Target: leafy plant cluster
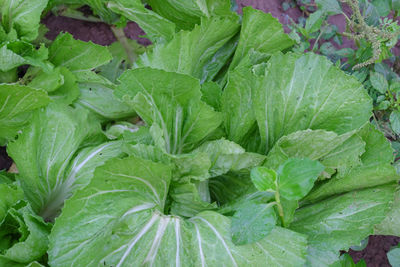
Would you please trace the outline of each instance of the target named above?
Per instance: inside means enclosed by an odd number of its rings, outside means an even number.
[[[353,75],[362,82],[374,102],[374,124],[393,142],[393,146],[398,153],[400,147],[398,140],[400,132],[399,91],[399,61],[392,52],[400,35],[400,27],[397,22],[400,2],[396,0],[375,1],[359,0],[334,0],[324,1],[320,0],[313,2],[307,0],[283,2],[283,9],[298,7],[304,12],[305,16],[300,18],[298,23],[293,22],[290,26],[292,31],[290,35],[298,41],[295,50],[299,52],[310,51],[316,52],[326,56],[339,67],[346,72]],[[342,15],[346,21],[346,32],[339,33],[337,26],[329,23],[328,18],[338,14]],[[348,47],[339,49],[335,47],[342,46],[344,37],[354,42],[356,50]],[[346,5],[349,11],[345,13],[343,9]]]
[[[67,1],[20,0],[1,2],[0,59],[1,74],[0,95],[0,138],[18,168],[18,174],[0,172],[0,266],[279,266],[341,266],[354,265],[349,255],[339,253],[361,243],[370,234],[400,235],[400,198],[392,148],[383,134],[371,122],[373,101],[358,79],[343,72],[325,57],[312,53],[300,53],[295,40],[285,33],[281,24],[269,14],[246,6],[241,17],[234,12],[235,6],[228,0],[190,1],[148,0],[149,9],[139,0],[103,0]],[[87,18],[105,21],[117,29],[129,20],[137,22],[154,45],[145,49],[127,41],[123,36],[113,46],[105,47],[76,40],[69,34],[61,34],[52,42],[43,43],[39,22],[48,9],[80,17],[78,6],[89,5],[94,12]]]

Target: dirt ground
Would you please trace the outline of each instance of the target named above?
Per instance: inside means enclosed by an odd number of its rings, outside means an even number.
[[[76,38],[85,41],[90,41],[102,45],[109,45],[116,40],[109,26],[104,23],[96,23],[72,19],[63,17],[58,17],[50,14],[43,19],[43,23],[50,29],[46,36],[50,39],[54,39],[61,31],[70,32]],[[363,258],[367,263],[367,267],[384,266],[390,266],[386,257],[386,253],[391,247],[396,245],[400,242],[400,238],[389,236],[371,236],[367,247],[361,251],[349,251],[355,262]],[[289,15],[295,22],[298,17],[302,16],[302,12],[296,8],[292,8],[284,12],[281,6],[283,0],[237,0],[238,6],[238,12],[241,13],[243,7],[250,6],[270,13],[275,17],[279,19],[281,23],[286,24],[290,23]],[[145,33],[140,29],[136,23],[130,22],[125,29],[125,33],[129,38],[137,40],[141,45],[147,45],[151,43],[146,38],[139,37]],[[12,162],[6,153],[5,148],[0,147],[0,170],[9,168]],[[345,27],[345,21],[343,15],[337,15],[330,18],[330,22],[336,24],[342,32]],[[352,42],[348,40],[344,40],[342,47],[353,47]]]

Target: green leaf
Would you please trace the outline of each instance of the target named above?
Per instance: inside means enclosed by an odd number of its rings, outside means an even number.
[[[31,87],[13,84],[0,84],[0,143],[2,143],[2,139],[7,140],[13,139],[24,124],[26,124],[30,117],[30,112],[46,105],[51,101],[44,91],[36,90]]]
[[[80,92],[80,96],[76,102],[83,106],[87,109],[90,110],[102,118],[109,119],[119,119],[131,117],[135,117],[135,112],[133,108],[129,105],[123,102],[114,95],[115,85],[98,82],[93,82],[89,81],[87,82],[83,82],[78,84]]]
[[[305,196],[312,188],[315,182],[320,174],[324,169],[323,165],[317,161],[311,160],[307,158],[302,159],[296,158],[289,158],[284,164],[280,166],[277,172],[279,177],[278,185],[280,195],[288,200],[299,200]]]
[[[221,102],[222,90],[219,85],[213,82],[206,82],[202,84],[201,91],[202,95],[201,100],[206,103],[212,107],[217,111],[220,111]]]
[[[3,221],[6,216],[9,209],[10,208],[19,201],[23,199],[25,197],[24,196],[23,192],[19,186],[13,184],[9,184],[1,183],[0,186],[0,222]]]
[[[53,63],[56,66],[63,66],[69,69],[72,73],[90,70],[107,63],[112,59],[111,55],[107,48],[103,46],[97,45],[91,42],[86,42],[75,40],[69,33],[65,33],[59,35],[49,48],[49,61]]]
[[[400,112],[396,110],[394,110],[390,115],[390,121],[392,130],[397,134],[400,134]]]
[[[131,1],[127,0],[114,0],[110,2],[109,1],[108,6],[111,10],[124,16],[130,20],[135,21],[146,33],[148,37],[153,43],[170,41],[173,37],[175,33],[175,24],[170,21],[169,20],[146,8],[145,7],[140,0]]]
[[[375,233],[373,234],[382,235],[389,235],[400,236],[400,226],[397,222],[399,221],[400,217],[400,191],[398,188],[395,193],[395,195],[394,200],[390,209],[390,210],[386,216],[386,218],[379,224],[375,226]]]
[[[318,160],[325,166],[325,170],[320,178],[330,178],[335,174],[340,177],[346,174],[352,168],[361,164],[361,156],[365,151],[365,142],[354,131],[341,135],[335,133],[322,130],[305,130],[290,134],[279,139],[268,155],[265,165],[271,168],[276,169],[287,160],[292,157],[302,158],[306,157],[314,160]]]
[[[304,263],[306,240],[304,236],[283,228],[277,227],[265,238],[255,243],[237,247],[231,242],[230,231],[231,219],[212,211],[203,212],[187,220],[177,216],[164,215],[163,211],[171,178],[171,171],[167,166],[133,157],[120,160],[115,159],[98,168],[90,184],[83,189],[78,191],[67,201],[62,214],[56,221],[50,237],[49,264],[53,266],[64,265],[74,265],[78,262],[83,265],[109,265],[115,266],[152,264],[156,266],[200,266],[215,266],[222,262],[234,266],[240,266],[247,264],[254,266],[261,266],[266,263],[272,266],[290,266]]]
[[[237,210],[232,218],[232,224],[231,228],[232,242],[236,245],[243,245],[255,242],[261,240],[269,234],[275,228],[277,219],[275,211],[272,204],[264,204],[253,202],[248,202],[244,204]]]
[[[43,69],[47,72],[51,70],[51,66],[46,62],[48,55],[48,50],[43,44],[38,50],[31,44],[26,42],[20,41],[14,41],[12,42],[8,42],[1,44],[0,53],[0,71],[8,71],[20,66],[27,64],[39,67]]]
[[[307,32],[307,34],[311,34],[320,30],[323,22],[324,22],[326,18],[325,13],[323,10],[317,10],[317,11],[312,13],[307,19],[306,22],[305,29]]]
[[[253,183],[257,190],[262,191],[266,191],[270,190],[274,191],[276,190],[277,174],[274,170],[269,169],[265,167],[259,167],[253,168],[251,171],[251,179]]]
[[[339,260],[330,266],[333,267],[367,267],[364,259],[359,260],[357,263],[358,264],[355,264],[352,258],[348,253],[345,253],[341,255]]]
[[[2,18],[1,23],[5,30],[9,32],[14,28],[17,32],[19,37],[23,40],[30,41],[34,40],[38,36],[38,32],[41,14],[46,7],[49,0],[1,0],[1,6],[0,13]]]
[[[184,74],[188,74],[203,81],[210,81],[208,77],[214,77],[228,60],[228,58],[224,56],[224,63],[210,69],[210,63],[214,62],[216,55],[224,45],[230,41],[235,36],[239,29],[238,19],[235,17],[216,17],[214,18],[203,18],[200,25],[196,25],[192,31],[181,31],[174,36],[173,40],[166,44],[156,44],[152,52],[146,53],[139,58],[139,60],[134,64],[138,67],[148,67],[165,70],[171,72],[176,72]]]
[[[205,198],[200,195],[200,183],[186,183],[184,184],[174,185],[171,190],[170,195],[173,201],[171,204],[171,209],[170,213],[173,215],[185,217],[189,218],[194,216],[203,211],[210,210],[217,210],[218,206],[214,203],[209,202],[209,197]]]
[[[338,0],[316,0],[315,2],[321,10],[330,15],[340,14],[342,11],[342,9],[340,5]]]
[[[221,140],[210,141],[203,144],[191,153],[203,153],[207,154],[210,159],[211,163],[210,170],[210,177],[214,177],[222,175],[230,171],[235,171],[233,172],[244,170],[261,164],[264,160],[265,156],[254,153],[248,153],[241,147],[235,143],[224,139],[219,139]]]
[[[376,90],[382,94],[385,94],[388,89],[388,83],[385,77],[381,74],[377,72],[370,72],[370,81],[372,85]]]
[[[68,105],[72,103],[78,98],[80,94],[79,89],[76,83],[76,79],[72,72],[68,69],[64,67],[60,67],[60,72],[63,77],[64,83],[58,88],[54,91],[49,93],[50,98],[54,101],[60,104],[63,104]]]
[[[57,104],[52,104],[45,109],[34,113],[31,123],[27,127],[23,129],[17,140],[8,145],[8,152],[16,164],[19,171],[19,175],[18,179],[34,211],[48,219],[53,219],[57,214],[62,206],[64,200],[71,195],[73,187],[80,183],[86,183],[83,181],[75,181],[78,176],[74,175],[72,179],[64,173],[68,170],[68,163],[72,160],[74,153],[76,153],[81,143],[91,136],[100,131],[99,123],[95,121],[88,122],[88,112],[81,109],[73,109],[69,107]],[[85,176],[81,179],[89,180],[91,176]],[[84,164],[91,164],[90,158]],[[115,156],[115,153],[111,153],[110,157]]]
[[[248,142],[248,136],[256,126],[256,119],[252,107],[254,99],[254,89],[257,85],[259,78],[252,72],[250,68],[238,67],[237,69],[229,72],[228,75],[228,80],[223,92],[221,100],[221,110],[223,114],[225,130],[229,139],[243,146]]]
[[[175,0],[149,0],[148,2],[152,8],[154,10],[162,16],[175,23],[178,29],[183,29],[188,30],[192,29],[195,25],[200,23],[200,17],[225,16],[232,16],[232,13],[230,9],[230,0],[208,0],[204,1],[188,0],[183,2]]]
[[[392,266],[399,266],[400,264],[400,247],[396,246],[398,247],[393,248],[387,253],[387,257],[389,262],[391,265]]]
[[[253,7],[245,7],[243,10],[243,19],[239,42],[234,57],[230,66],[230,69],[234,69],[239,63],[250,51],[252,49],[262,53],[272,54],[278,51],[283,51],[296,43],[286,34],[285,34],[282,26],[276,18],[272,17],[272,15],[252,8]]]
[[[369,123],[362,127],[357,133],[365,143],[365,151],[361,157],[361,164],[355,166],[346,172],[346,174],[342,176],[336,176],[319,185],[312,190],[305,199],[314,202],[332,195],[338,194],[364,188],[373,187],[400,180],[395,169],[391,164],[393,160],[393,151],[390,144],[381,132]]]
[[[200,143],[205,141],[210,134],[215,131],[222,121],[220,114],[200,100],[201,96],[199,80],[186,75],[147,68],[129,70],[120,77],[120,83],[115,92],[117,97],[131,105],[145,122],[149,125],[158,124],[161,130],[162,138],[164,139],[166,152],[172,154],[177,154],[190,151]],[[148,77],[157,77],[157,79],[148,79]]]
[[[332,65],[330,61],[324,57],[312,54],[307,54],[302,56],[294,54],[275,54],[270,60],[263,81],[255,90],[255,96],[253,104],[261,136],[263,151],[268,152],[278,140],[282,136],[301,130],[310,129],[314,130],[321,129],[335,132],[341,134],[357,129],[369,120],[372,108],[371,100],[361,84],[354,77],[348,76]]]
[[[55,68],[50,72],[45,72],[36,68],[29,68],[27,71],[26,76],[25,74],[24,79],[31,79],[31,80],[27,85],[33,88],[35,88],[39,90],[44,90],[48,92],[52,92],[56,90],[65,83],[64,77],[65,78],[61,73],[61,72],[60,68]]]
[[[22,201],[9,208],[6,216],[0,223],[0,238],[1,242],[0,265],[5,266],[15,266],[19,264],[28,264],[33,261],[38,260],[46,253],[48,246],[48,235],[51,229],[51,225],[43,221],[43,219],[37,216],[26,202]]]
[[[390,206],[390,202],[393,198],[393,196],[396,185],[394,184],[349,192],[345,194],[339,195],[299,209],[295,214],[295,218],[290,227],[293,230],[308,235],[309,248],[308,249],[308,261],[310,266],[328,266],[338,260],[340,254],[340,250],[348,250],[350,246],[358,244],[369,235],[373,234],[373,226],[383,220]]]

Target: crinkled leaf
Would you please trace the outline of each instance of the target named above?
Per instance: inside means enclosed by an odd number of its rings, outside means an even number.
[[[283,28],[279,21],[270,14],[264,12],[250,7],[245,7],[243,10],[243,19],[239,42],[234,57],[230,66],[231,69],[235,68],[244,57],[248,54],[251,49],[254,49],[259,52],[264,53],[271,54],[278,51],[281,51],[291,46],[295,43],[288,35],[284,33]]]
[[[241,147],[235,143],[224,139],[219,139],[221,140],[210,141],[203,144],[192,152],[195,153],[199,152],[207,154],[209,157],[211,162],[210,173],[210,177],[214,177],[222,175],[230,171],[239,171],[244,169],[248,169],[255,166],[259,165],[265,160],[265,156],[258,154],[245,152],[245,150]]]
[[[353,167],[342,176],[337,176],[330,179],[314,188],[311,192],[305,199],[314,202],[332,195],[347,192],[354,190],[381,185],[395,181],[399,179],[395,169],[391,164],[393,160],[393,151],[390,144],[381,132],[372,125],[371,124],[367,124],[359,130],[357,134],[360,136],[365,143],[365,151],[361,157],[361,164]]]
[[[230,0],[203,0],[199,1],[195,0],[180,1],[174,0],[150,0],[148,2],[152,8],[154,10],[162,16],[175,23],[178,29],[184,29],[189,30],[193,28],[196,24],[200,24],[200,17],[209,17],[218,15],[221,16],[228,16],[232,14],[230,10]]]
[[[325,57],[313,54],[300,55],[292,54],[276,54],[269,60],[263,82],[255,90],[254,108],[262,140],[262,149],[267,153],[281,137],[300,130],[311,129],[322,129],[342,134],[358,128],[367,122],[371,114],[371,100],[361,84],[354,78],[345,74],[335,67]]]
[[[44,222],[42,218],[36,215],[28,204],[23,201],[21,201],[8,209],[7,215],[5,217],[0,223],[0,238],[1,242],[0,257],[0,266],[14,266],[20,264],[28,264],[33,261],[38,260],[45,254],[48,248],[48,236],[51,229],[51,225]]]
[[[329,178],[336,173],[341,176],[345,174],[350,169],[361,164],[361,156],[365,151],[365,142],[354,131],[341,135],[331,132],[323,130],[306,130],[295,132],[286,136],[281,137],[268,154],[265,165],[271,168],[276,169],[288,159],[292,157],[304,158],[305,157],[315,160],[319,160],[325,167],[322,178]]]
[[[141,118],[149,125],[157,124],[161,131],[167,153],[174,154],[190,151],[199,143],[203,141],[221,124],[222,120],[220,114],[200,100],[201,96],[199,80],[186,75],[145,68],[125,72],[120,79],[121,84],[117,88],[115,92],[119,98],[132,105]],[[158,77],[155,79],[150,79],[147,77]]]
[[[236,266],[247,264],[255,266],[267,264],[273,266],[283,265],[290,266],[304,263],[306,240],[304,236],[286,229],[278,228],[274,229],[269,236],[255,243],[237,247],[230,240],[230,219],[212,211],[203,212],[188,220],[175,216],[162,215],[171,176],[170,169],[165,165],[131,157],[120,160],[113,160],[96,170],[95,175],[90,184],[67,201],[62,214],[57,220],[50,237],[49,261],[51,266],[85,264],[123,266],[134,265],[177,266],[212,266],[224,263]]]
[[[1,183],[0,186],[0,223],[5,217],[10,207],[11,207],[19,201],[23,199],[24,197],[23,191],[22,191],[20,187],[16,185],[10,184]]]
[[[390,206],[390,202],[393,198],[394,191],[396,186],[393,184],[351,192],[324,200],[312,205],[307,206],[297,210],[294,220],[290,226],[290,228],[296,231],[307,235],[309,244],[308,253],[308,261],[310,266],[328,266],[338,260],[340,254],[339,250],[348,250],[350,246],[359,244],[365,238],[373,233],[373,225],[381,222],[384,218]]]
[[[218,64],[219,68],[214,68],[210,72],[209,63],[213,61],[216,53],[236,34],[239,29],[239,25],[236,18],[228,17],[214,17],[216,18],[202,19],[201,25],[196,25],[192,31],[181,31],[174,36],[173,40],[166,44],[160,44],[155,46],[152,52],[143,54],[135,64],[139,67],[148,67],[165,70],[171,72],[176,72],[190,75],[194,77],[198,78],[202,81],[209,81],[208,77],[214,77],[224,65]]]
[[[194,216],[203,211],[210,210],[217,210],[217,203],[210,203],[207,198],[202,198],[200,194],[201,193],[198,182],[194,183],[187,183],[183,184],[173,185],[170,194],[172,201],[170,209],[170,214],[189,218]]]

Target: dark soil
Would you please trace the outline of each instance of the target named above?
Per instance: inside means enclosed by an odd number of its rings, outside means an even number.
[[[109,25],[105,23],[98,23],[85,21],[49,14],[41,21],[48,27],[49,31],[46,35],[47,39],[53,40],[57,37],[60,32],[68,32],[72,34],[75,38],[84,41],[91,41],[97,44],[104,45],[109,45],[116,41],[116,39]],[[132,39],[137,40],[138,43],[144,45],[148,45],[151,43],[148,39],[140,37],[145,34],[135,22],[129,22],[124,30],[126,35],[127,36]]]
[[[43,19],[43,23],[51,30],[47,33],[46,37],[53,40],[59,33],[64,31],[69,32],[77,39],[85,41],[90,41],[102,45],[109,45],[116,40],[110,28],[110,26],[104,23],[95,23],[57,16],[51,14]],[[386,254],[392,246],[396,245],[400,242],[400,238],[391,236],[370,236],[368,245],[363,251],[354,251],[350,250],[350,254],[356,262],[364,258],[368,267],[383,266],[390,266],[387,259]],[[281,23],[288,24],[291,22],[290,18],[297,22],[298,17],[305,15],[297,8],[291,8],[285,12],[282,8],[282,4],[283,0],[237,0],[238,6],[238,12],[241,13],[243,7],[250,6],[271,13],[274,17],[278,18]],[[145,33],[140,29],[136,23],[130,22],[124,30],[127,36],[132,39],[136,40],[141,44],[146,45],[150,44],[150,40],[139,37]],[[342,33],[345,28],[345,20],[343,14],[330,17],[329,22],[336,25]],[[11,164],[11,160],[6,156],[4,148],[0,148],[0,169],[8,168]],[[354,48],[353,42],[349,40],[344,39],[341,47],[350,47]],[[284,31],[288,31],[287,26]],[[349,11],[344,8],[345,12]]]
[[[355,262],[357,262],[362,259],[364,259],[368,267],[382,267],[391,266],[388,261],[386,254],[390,249],[392,247],[397,245],[400,241],[400,237],[388,236],[370,236],[369,241],[367,246],[364,250],[360,251],[356,251],[350,250],[349,254],[350,254]]]
[[[8,156],[6,152],[6,148],[4,147],[0,147],[0,170],[8,170],[12,164],[13,160],[9,157]]]

